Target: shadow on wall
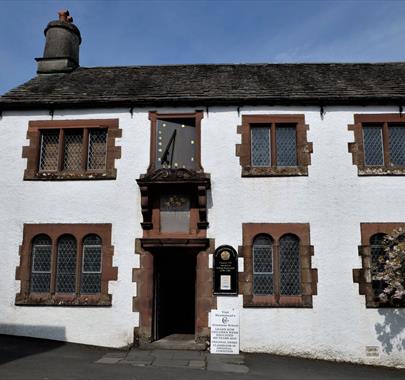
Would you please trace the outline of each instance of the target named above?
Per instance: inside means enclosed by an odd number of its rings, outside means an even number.
[[[56,349],[64,345],[65,335],[65,327],[29,325],[22,325],[0,324],[0,365],[16,360],[22,357],[33,355]],[[48,337],[56,340],[54,340],[21,337],[28,336]]]
[[[379,314],[384,317],[384,322],[375,324],[375,329],[377,334],[377,338],[381,343],[383,351],[388,354],[392,352],[395,349],[399,351],[405,351],[405,309],[379,309]]]

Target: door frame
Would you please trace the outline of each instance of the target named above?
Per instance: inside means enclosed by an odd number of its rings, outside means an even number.
[[[216,298],[213,294],[213,275],[212,268],[209,268],[209,255],[214,253],[215,247],[215,243],[214,239],[201,238],[189,239],[174,239],[170,238],[165,239],[145,238],[135,240],[135,252],[139,256],[139,268],[133,268],[133,282],[136,282],[137,293],[133,300],[133,311],[139,313],[139,324],[134,329],[134,344],[139,345],[145,344],[153,341],[154,335],[154,304],[155,300],[154,281],[154,255],[157,249],[168,248],[184,248],[195,251],[196,257],[195,314],[195,338],[197,342],[204,342],[209,338],[210,332],[208,324],[208,314],[211,310],[216,308]]]

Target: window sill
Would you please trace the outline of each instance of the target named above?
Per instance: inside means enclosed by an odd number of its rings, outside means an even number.
[[[392,309],[405,308],[405,300],[403,301],[398,302],[394,304],[395,303],[382,303],[377,299],[372,300],[374,301],[367,301],[366,304],[366,308],[373,309]]]
[[[305,299],[308,297],[302,296],[281,296],[278,300],[273,296],[263,296],[254,295],[250,296],[245,296],[244,298],[243,307],[246,308],[312,308],[312,301]]]
[[[247,166],[242,168],[242,177],[268,177],[291,176],[308,176],[308,169],[306,166],[288,167],[253,167]]]
[[[107,307],[112,306],[111,295],[83,295],[79,296],[71,295],[51,295],[47,293],[39,293],[35,294],[32,294],[24,298],[16,297],[15,306],[69,306],[94,306]]]
[[[300,304],[293,305],[275,304],[260,304],[256,303],[252,304],[248,303],[244,303],[243,307],[246,308],[297,308],[306,309],[310,309],[314,308],[310,305],[306,305]]]
[[[358,170],[358,175],[361,176],[404,176],[405,174],[405,167],[389,167],[391,168],[385,167],[359,167]]]
[[[114,169],[113,171],[105,172],[43,172],[29,173],[25,173],[24,180],[38,180],[42,181],[53,180],[116,180],[116,170]]]
[[[384,304],[380,304],[376,303],[376,304],[369,305],[371,304],[366,305],[366,308],[369,309],[403,309],[405,308],[405,304],[401,304],[397,305],[398,306],[387,304],[389,305]]]

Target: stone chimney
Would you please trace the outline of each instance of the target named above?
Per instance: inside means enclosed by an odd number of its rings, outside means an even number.
[[[38,61],[37,73],[40,74],[63,73],[72,71],[79,66],[79,47],[81,43],[81,37],[79,29],[73,24],[73,19],[69,14],[68,9],[58,12],[59,20],[51,21],[47,26],[44,31],[46,37],[46,41],[43,58],[36,58],[37,63]]]

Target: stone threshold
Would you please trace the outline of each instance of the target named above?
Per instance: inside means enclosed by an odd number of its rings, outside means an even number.
[[[245,359],[243,354],[235,355],[225,355],[211,354],[207,351],[195,350],[155,349],[149,350],[136,348],[129,351],[117,351],[108,353],[94,363],[98,364],[115,365],[115,364],[124,365],[130,365],[136,367],[153,367],[183,368],[222,372],[239,373],[247,373],[249,370],[245,363]]]
[[[196,343],[194,334],[173,334],[158,340],[150,343],[144,344],[139,349],[146,350],[153,350],[157,349],[168,350],[180,350],[201,351],[205,351],[207,347],[205,343]]]

